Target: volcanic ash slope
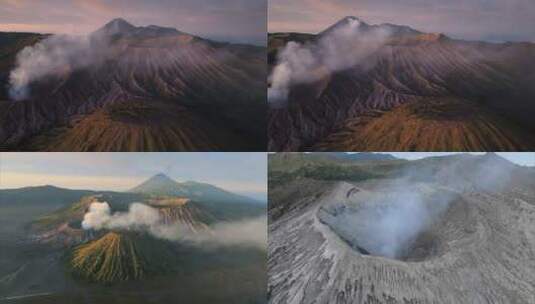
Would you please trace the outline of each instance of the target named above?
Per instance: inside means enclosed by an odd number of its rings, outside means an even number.
[[[493,43],[457,40],[438,33],[423,33],[404,26],[388,24],[370,25],[349,16],[328,30],[318,34],[280,33],[269,34],[269,67],[272,72],[268,85],[272,95],[268,121],[269,151],[532,151],[535,144],[532,134],[535,127],[530,115],[535,109],[533,88],[535,48],[534,43]],[[287,95],[279,98],[279,90]]]
[[[364,182],[357,184],[342,182],[333,183],[319,195],[308,190],[302,185],[306,179],[283,186],[289,188],[297,186],[303,189],[299,199],[292,202],[294,208],[279,217],[273,217],[269,227],[268,294],[270,303],[488,303],[535,303],[535,195],[526,189],[512,188],[506,192],[498,193],[469,191],[462,193],[433,184],[414,185],[433,194],[444,190],[451,195],[447,208],[436,214],[430,223],[403,251],[403,255],[390,258],[375,254],[373,244],[379,240],[380,235],[363,235],[350,215],[366,207],[366,202],[372,197],[384,195],[384,188],[378,188],[378,182]],[[344,229],[352,224],[351,229]]]
[[[74,52],[56,40],[79,41],[71,37],[53,36],[19,37],[0,32],[0,54],[5,53],[11,55],[0,59],[0,146],[6,150],[73,151],[205,151],[265,150],[265,126],[261,123],[266,116],[265,89],[265,49],[261,47],[215,42],[172,29],[155,26],[136,27],[121,19],[116,19],[86,37],[89,42],[69,42],[81,50]],[[9,77],[34,71],[26,67],[41,56],[47,59],[56,53],[62,54],[68,51],[71,56],[64,58],[66,67],[45,69],[44,76],[35,77],[20,87],[13,87]],[[6,91],[15,89],[25,92],[16,102]],[[21,55],[36,53],[28,58]]]

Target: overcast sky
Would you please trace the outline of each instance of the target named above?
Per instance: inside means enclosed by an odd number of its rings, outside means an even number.
[[[0,153],[0,188],[15,188],[40,185],[53,185],[73,189],[110,190],[122,191],[132,188],[157,173],[164,173],[178,181],[185,181],[190,180],[209,183],[233,192],[247,195],[259,199],[266,197],[267,189],[267,158],[266,153]]]
[[[114,18],[121,17],[136,25],[148,25],[152,24],[177,28],[182,31],[208,38],[240,42],[251,42],[257,44],[265,42],[267,0],[114,0],[0,0],[0,31],[12,31],[83,34],[93,31]]]
[[[535,153],[531,152],[497,152],[498,155],[505,158],[514,163],[524,166],[535,166]],[[424,158],[428,157],[449,155],[460,154],[455,152],[391,152],[390,154],[396,157],[411,160]],[[474,152],[469,154],[475,154],[479,155],[486,154],[483,152]]]
[[[269,0],[269,19],[268,28],[270,32],[284,31],[291,31],[317,33],[345,16],[356,16],[369,23],[391,23],[410,26],[417,29],[428,32],[441,32],[455,38],[474,40],[503,41],[535,41],[535,0]]]

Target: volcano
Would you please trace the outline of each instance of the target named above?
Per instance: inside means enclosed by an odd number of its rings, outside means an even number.
[[[164,174],[158,174],[136,189],[148,191],[141,193],[94,190],[72,190],[49,185],[0,190],[0,301],[20,301],[34,303],[114,303],[118,300],[129,303],[175,302],[179,299],[188,303],[266,303],[266,275],[265,204],[258,204],[251,200],[242,202],[197,200],[195,195],[172,195],[167,190],[197,183],[179,183]],[[258,239],[250,239],[251,234],[259,234]],[[244,238],[244,242],[237,242],[235,238]],[[239,230],[243,227],[249,227],[246,232]]]
[[[179,194],[183,192],[182,188],[179,183],[175,181],[163,173],[160,173],[155,175],[143,182],[139,185],[128,191],[130,192],[137,193],[160,194],[166,194],[168,195],[173,194]]]
[[[517,165],[493,153],[482,155],[459,154],[424,158],[419,160],[351,160],[332,157],[327,159],[320,153],[279,153],[269,155],[269,213],[268,297],[270,303],[471,303],[479,301],[502,303],[530,303],[535,289],[533,285],[535,264],[531,261],[535,244],[532,234],[535,210],[535,168]],[[361,172],[372,172],[376,174],[367,176]]]
[[[76,53],[62,66],[28,83],[29,95],[18,101],[12,101],[8,94],[10,73],[21,67],[21,50],[53,45],[58,36],[0,33],[0,80],[2,87],[0,94],[0,146],[4,150],[65,151],[216,151],[265,150],[265,118],[266,114],[265,91],[265,47],[215,42],[169,28],[152,25],[144,27],[135,26],[122,19],[116,19],[86,37],[89,42],[80,47],[81,57],[95,58],[94,62],[80,65],[86,58],[76,58]]]
[[[318,56],[314,69],[306,73],[296,68],[301,80],[290,82],[287,97],[282,107],[278,102],[271,102],[268,121],[269,150],[274,151],[532,151],[535,146],[534,136],[535,125],[530,117],[535,111],[535,91],[531,84],[535,78],[535,43],[497,43],[457,40],[440,33],[425,33],[406,26],[390,24],[371,25],[354,17],[346,17],[319,34],[283,33],[270,33],[268,41],[269,69],[272,73],[279,64],[292,65],[280,58],[290,42],[295,42]],[[351,57],[352,53],[356,59],[334,70],[328,65]],[[373,49],[360,37],[373,37]],[[358,35],[347,37],[347,30],[358,28]],[[334,45],[344,50],[336,53]]]
[[[110,206],[112,212],[127,212],[131,199],[136,199],[157,210],[161,219],[161,225],[178,225],[182,228],[176,232],[190,235],[198,233],[209,233],[209,224],[218,221],[216,217],[184,197],[155,196],[145,197],[141,195],[134,196],[130,194],[110,193],[83,197],[77,202],[42,217],[33,222],[30,227],[33,235],[32,240],[37,243],[51,245],[56,248],[65,249],[68,253],[68,269],[76,276],[92,282],[105,283],[116,283],[122,281],[139,280],[156,275],[160,275],[174,270],[178,263],[175,258],[177,246],[151,235],[147,232],[127,229],[111,229],[88,230],[82,229],[81,223],[93,202],[106,201]]]
[[[175,181],[163,173],[159,173],[127,192],[108,192],[78,191],[53,188],[54,192],[66,192],[69,197],[76,195],[82,196],[77,201],[66,204],[61,208],[50,207],[51,211],[39,217],[28,224],[29,242],[65,253],[67,270],[75,276],[87,281],[104,284],[114,284],[126,281],[137,281],[174,273],[181,268],[181,263],[189,263],[195,260],[201,250],[192,245],[196,236],[206,236],[214,233],[212,225],[229,221],[259,216],[265,212],[265,208],[253,200],[224,190],[208,184],[190,181],[181,183]],[[158,232],[136,226],[104,227],[84,226],[83,221],[94,203],[105,204],[109,207],[110,216],[118,216],[130,212],[132,204],[141,204],[155,212],[157,217],[152,224],[157,226]],[[50,186],[42,189],[26,189],[13,193],[9,192],[5,197],[9,199],[14,196],[43,196],[32,192],[48,193]],[[179,240],[183,237],[181,241],[172,242],[167,239]],[[178,256],[186,254],[187,258]],[[206,253],[212,258],[212,253]]]
[[[209,229],[208,225],[216,221],[220,220],[203,207],[187,198],[174,196],[146,196],[138,194],[108,193],[85,196],[65,207],[43,216],[33,222],[30,227],[34,235],[34,240],[39,242],[68,247],[77,245],[102,236],[102,232],[91,230],[83,230],[81,224],[92,203],[104,201],[109,204],[112,212],[127,212],[131,201],[139,201],[157,210],[162,220],[162,224],[169,225],[178,224],[189,233],[203,232]]]
[[[138,280],[144,278],[152,274],[160,274],[170,270],[175,267],[172,249],[168,248],[168,245],[160,241],[154,239],[148,236],[136,235],[132,233],[109,232],[96,240],[81,245],[75,248],[70,262],[70,268],[76,275],[95,282],[105,283],[109,283],[128,280]]]
[[[127,192],[154,195],[180,196],[189,198],[198,202],[210,202],[233,203],[256,203],[253,199],[227,191],[211,184],[193,181],[177,182],[161,172],[148,179]]]

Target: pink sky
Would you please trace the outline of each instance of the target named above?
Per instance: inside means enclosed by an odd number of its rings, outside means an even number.
[[[419,30],[429,32],[440,32],[456,38],[475,40],[506,41],[535,41],[535,1],[529,0],[383,0],[269,0],[269,15],[268,28],[269,32],[284,32],[291,31],[315,33],[319,32],[346,16],[356,16],[369,23],[392,23],[402,25],[407,25]]]
[[[259,43],[265,40],[267,4],[265,0],[183,0],[179,1],[171,0],[6,0],[0,0],[0,31],[12,31],[84,34],[95,30],[114,18],[121,17],[136,25],[147,25],[152,24],[173,27],[182,31],[210,38],[234,41]]]

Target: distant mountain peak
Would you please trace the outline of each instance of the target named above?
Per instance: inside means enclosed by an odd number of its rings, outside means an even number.
[[[129,26],[133,27],[133,25],[124,19],[122,18],[116,18],[107,23],[106,26],[110,26],[114,25],[119,26]]]
[[[376,25],[371,25],[365,22],[361,19],[357,17],[353,16],[346,16],[325,30],[318,34],[320,35],[324,35],[333,31],[339,28],[345,27],[349,25],[353,25],[357,24],[360,29],[365,31],[370,30],[380,29],[388,31],[391,35],[395,36],[414,35],[420,35],[424,33],[414,29],[408,26],[389,23],[384,23]]]
[[[143,26],[136,27],[124,19],[122,18],[117,18],[112,20],[105,25],[103,27],[96,31],[96,33],[103,34],[107,36],[121,34],[119,35],[136,36],[152,36],[169,35],[173,35],[184,34],[172,27],[164,27],[155,25]]]
[[[102,27],[99,31],[111,35],[122,33],[127,33],[135,29],[136,27],[131,24],[124,19],[120,18],[117,18],[112,20]]]
[[[174,189],[179,188],[179,184],[175,181],[166,175],[162,173],[158,173],[140,184],[129,191],[129,192],[140,193],[155,193],[169,191],[170,189]]]
[[[167,175],[163,173],[157,173],[148,179],[146,182],[153,181],[159,182],[162,183],[171,183],[176,184],[177,182],[175,181]]]
[[[213,202],[219,201],[234,202],[254,201],[252,199],[230,192],[208,183],[199,182],[195,181],[177,182],[166,175],[162,173],[158,173],[127,192],[155,195],[160,195],[184,197],[194,200]]]
[[[358,21],[359,22],[363,22],[362,20],[357,17],[353,16],[347,16],[343,18],[336,23],[349,22],[354,22]]]
[[[160,173],[155,174],[152,178],[164,178],[171,179],[165,174],[160,172]]]
[[[356,25],[356,24],[360,27],[367,28],[369,25],[358,18],[353,16],[346,16],[318,34],[319,36],[325,35],[334,31],[340,28],[347,27],[345,26],[352,25]]]

